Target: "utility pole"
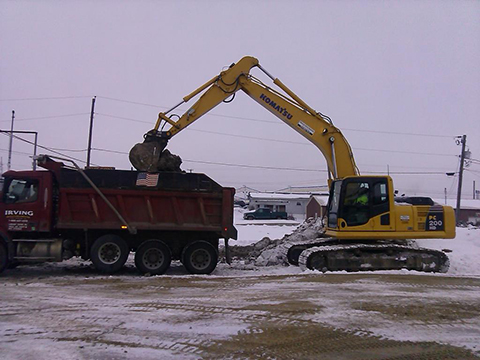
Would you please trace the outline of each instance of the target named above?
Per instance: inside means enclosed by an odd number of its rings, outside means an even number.
[[[10,133],[10,134],[12,137],[14,133],[21,134],[34,134],[35,138],[34,143],[33,158],[32,156],[33,161],[32,164],[32,168],[35,172],[36,168],[36,161],[38,137],[38,132],[32,131],[19,131],[21,130],[16,131],[12,131],[2,130],[0,128],[0,133]],[[1,164],[2,166],[3,168],[3,164]]]
[[[461,138],[460,143],[462,147],[460,158],[460,165],[459,178],[457,194],[456,211],[456,221],[458,224],[459,220],[460,211],[461,199],[461,194],[462,188],[463,174],[465,157],[466,139],[466,135],[462,135]]]
[[[92,99],[91,111],[90,118],[89,138],[88,142],[87,159],[86,168],[90,167],[91,149],[92,139],[93,125],[94,113],[96,97],[95,95]]]
[[[34,132],[34,137],[35,135],[34,142],[34,150],[32,166],[33,171],[36,171],[36,163],[37,163],[36,159],[37,153],[38,137],[38,133],[36,132]]]
[[[10,170],[11,168],[11,158],[12,154],[13,136],[13,132],[15,115],[15,111],[13,109],[12,111],[11,130],[10,135],[9,150],[8,157],[7,170]]]

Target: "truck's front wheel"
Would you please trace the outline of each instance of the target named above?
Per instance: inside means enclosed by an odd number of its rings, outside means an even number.
[[[8,259],[7,247],[6,246],[3,242],[0,242],[0,273],[7,267]]]
[[[166,244],[159,240],[148,240],[141,245],[137,250],[135,254],[135,264],[138,270],[143,274],[148,273],[155,275],[163,274],[169,268],[171,261],[171,254],[170,250]]]
[[[218,258],[217,249],[209,243],[205,241],[197,241],[187,246],[184,250],[182,255],[182,259],[183,264],[187,270],[192,274],[210,274],[215,268],[217,264]]]
[[[106,273],[112,273],[116,272],[122,268],[128,258],[129,250],[127,243],[121,237],[114,235],[105,235],[98,238],[94,243],[91,249],[91,260],[97,270]]]

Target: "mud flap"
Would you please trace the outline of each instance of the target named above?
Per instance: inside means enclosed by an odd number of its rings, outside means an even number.
[[[227,238],[224,239],[225,243],[225,255],[226,263],[230,265],[231,265],[231,255],[229,247],[229,239]]]

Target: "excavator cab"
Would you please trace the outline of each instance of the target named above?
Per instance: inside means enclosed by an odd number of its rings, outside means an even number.
[[[449,207],[440,205],[433,202],[415,201],[416,198],[409,198],[411,201],[401,201],[394,197],[393,182],[389,176],[353,176],[333,181],[331,185],[329,203],[327,209],[327,235],[340,239],[350,240],[369,239],[449,238],[455,237],[455,221],[453,210]]]
[[[394,229],[390,223],[390,213],[392,202],[391,180],[389,177],[377,176],[356,176],[337,180],[332,182],[328,207],[327,228],[330,232],[340,233],[364,231],[370,231],[380,227],[384,230],[390,231]]]

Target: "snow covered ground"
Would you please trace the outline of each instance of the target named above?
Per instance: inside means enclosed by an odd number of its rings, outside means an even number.
[[[450,270],[445,274],[428,274],[411,271],[394,271],[359,273],[302,271],[296,266],[257,266],[239,261],[230,266],[222,262],[210,276],[190,276],[180,264],[174,264],[164,276],[142,277],[136,272],[131,257],[123,273],[113,276],[100,275],[86,262],[74,258],[63,263],[21,267],[7,271],[1,276],[0,341],[2,359],[49,359],[60,356],[64,359],[226,359],[295,359],[299,358],[324,359],[387,359],[392,358],[473,359],[480,355],[480,228],[457,228],[457,237],[451,240],[418,240],[421,247],[449,250]],[[230,244],[246,246],[264,238],[279,239],[295,230],[293,223],[242,221],[242,210],[236,209],[235,216],[239,240]]]
[[[417,243],[422,247],[440,250],[447,249],[452,251],[447,254],[450,259],[450,267],[446,275],[480,277],[480,229],[473,227],[464,228],[462,227],[456,227],[456,237],[452,239],[417,240]]]

